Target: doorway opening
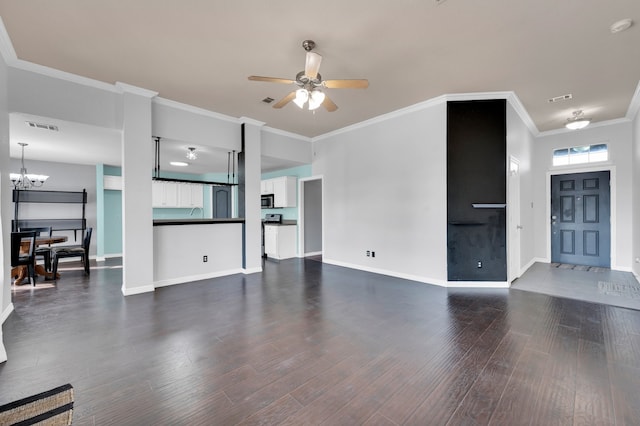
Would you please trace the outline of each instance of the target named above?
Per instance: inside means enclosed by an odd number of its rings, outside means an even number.
[[[323,182],[322,177],[304,178],[299,180],[299,225],[298,230],[299,252],[301,257],[311,257],[315,260],[321,260],[323,252],[323,243],[324,239],[323,224]]]

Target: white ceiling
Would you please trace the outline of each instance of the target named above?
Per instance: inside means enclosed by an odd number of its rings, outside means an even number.
[[[158,96],[235,117],[249,117],[266,123],[269,127],[313,137],[445,94],[514,91],[540,131],[560,129],[574,110],[581,109],[596,122],[625,117],[640,78],[640,0],[548,0],[526,1],[500,0],[398,0],[327,0],[313,4],[281,0],[198,1],[140,0],[133,2],[115,2],[104,0],[48,0],[18,1],[0,0],[0,14],[19,59],[109,83],[121,82],[159,92]],[[320,72],[324,79],[368,78],[369,89],[325,89],[339,108],[336,112],[299,110],[292,102],[279,111],[260,101],[268,96],[278,100],[295,88],[289,85],[247,81],[249,74],[293,79],[304,66],[305,53],[300,44],[306,39],[313,39],[323,59]],[[635,23],[629,30],[612,35],[608,27],[622,18],[633,18]],[[547,99],[572,93],[572,100],[549,104]],[[29,139],[34,148],[39,142]]]

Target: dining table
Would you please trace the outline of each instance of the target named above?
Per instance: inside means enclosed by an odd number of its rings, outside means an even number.
[[[35,243],[36,247],[66,242],[69,238],[67,236],[59,235],[54,235],[50,236],[36,236]],[[28,269],[26,265],[22,265],[11,268],[11,277],[17,277],[13,285],[22,285],[24,280],[28,275]],[[46,280],[54,278],[52,272],[46,270],[44,266],[36,263],[34,266],[35,274],[40,276],[44,276]],[[29,250],[30,241],[23,241],[21,244],[21,251],[26,252]],[[55,279],[60,278],[60,274],[57,272]]]

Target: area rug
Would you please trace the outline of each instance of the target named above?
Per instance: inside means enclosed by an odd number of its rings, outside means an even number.
[[[74,397],[73,392],[73,388],[69,383],[51,390],[0,406],[0,425],[30,425],[39,424],[55,426],[62,425],[71,425],[72,419]]]
[[[49,289],[57,287],[54,281],[37,281],[35,287],[31,283],[27,283],[20,285],[12,285],[11,287],[12,291],[17,292],[31,291]]]

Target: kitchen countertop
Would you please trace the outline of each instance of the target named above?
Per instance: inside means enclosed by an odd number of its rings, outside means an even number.
[[[206,218],[204,219],[156,219],[152,222],[154,226],[179,225],[190,225],[213,224],[245,223],[245,218]]]
[[[264,225],[267,226],[293,226],[297,225],[297,221],[295,220],[282,220],[282,223],[272,222],[264,222],[264,219],[263,221]]]

